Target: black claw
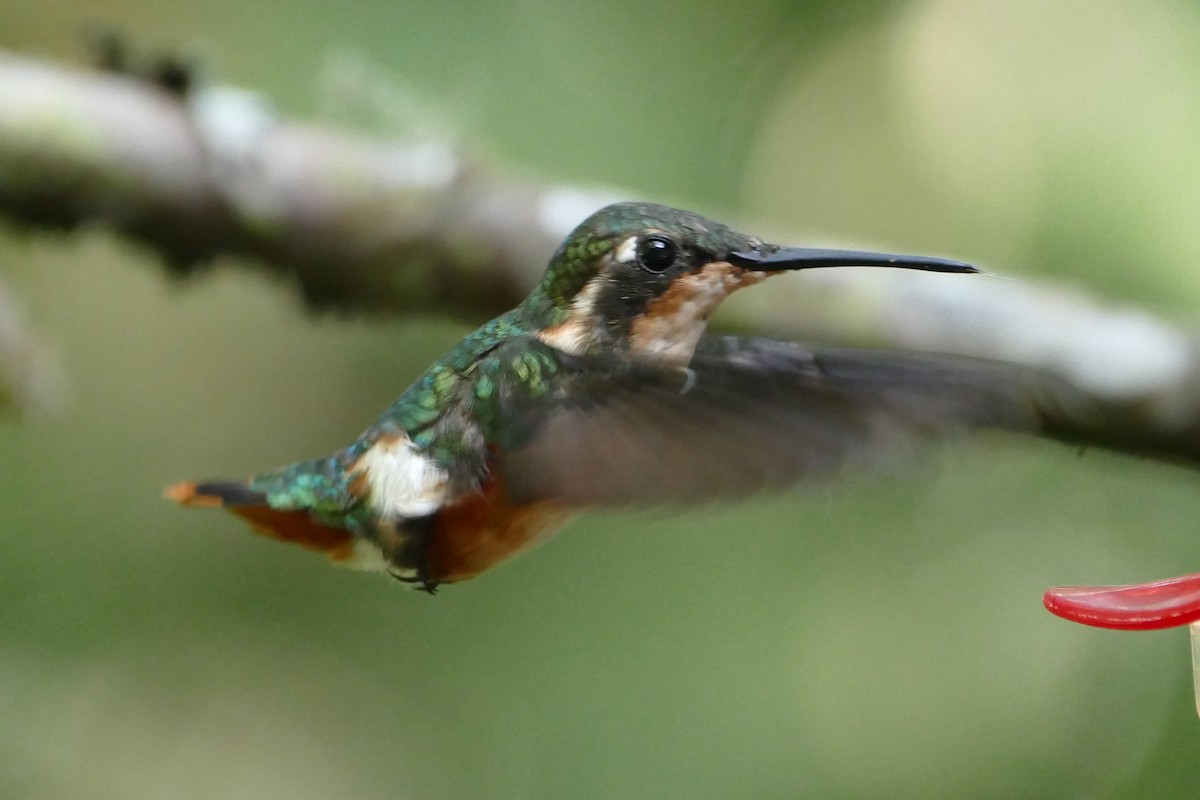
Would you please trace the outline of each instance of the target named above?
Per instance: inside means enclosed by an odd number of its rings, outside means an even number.
[[[404,575],[393,572],[389,573],[392,578],[413,588],[431,595],[436,594],[441,583],[430,579],[420,570],[417,575]]]

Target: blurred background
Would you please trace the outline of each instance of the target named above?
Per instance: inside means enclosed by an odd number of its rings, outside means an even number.
[[[194,281],[169,283],[148,252],[99,230],[33,236],[0,222],[0,274],[61,361],[69,382],[57,412],[0,425],[0,796],[16,798],[837,798],[1194,798],[1200,775],[1200,743],[1185,632],[1112,633],[1066,624],[1041,609],[1040,593],[1051,584],[1141,581],[1199,570],[1197,477],[1155,464],[1033,442],[989,440],[945,451],[911,473],[684,514],[593,514],[533,554],[430,599],[384,579],[331,569],[310,554],[248,535],[232,516],[182,511],[157,498],[177,478],[235,475],[331,451],[348,441],[468,327],[437,318],[351,319],[306,314],[291,289],[226,261]],[[951,254],[1008,274],[1065,281],[1191,326],[1200,315],[1200,8],[1181,0],[733,3],[517,0],[472,6],[430,1],[154,3],[147,0],[0,0],[0,48],[79,62],[84,23],[110,23],[146,46],[189,49],[219,78],[266,92],[285,113],[388,136],[414,123],[444,131],[502,163],[548,179],[607,185],[824,242],[854,241],[892,250]],[[390,113],[361,113],[329,99],[345,70],[392,87]]]

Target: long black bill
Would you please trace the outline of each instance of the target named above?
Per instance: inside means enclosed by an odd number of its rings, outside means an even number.
[[[870,252],[813,248],[781,248],[765,245],[760,250],[737,252],[729,254],[728,261],[742,268],[760,271],[791,270],[826,267],[865,266],[899,268],[949,273],[978,273],[979,270],[967,263],[942,258],[890,254]]]

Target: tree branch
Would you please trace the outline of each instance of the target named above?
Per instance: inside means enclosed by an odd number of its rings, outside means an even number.
[[[71,228],[83,222],[100,222],[157,250],[172,270],[184,273],[220,254],[248,255],[267,269],[293,276],[308,303],[318,308],[396,312],[415,309],[473,316],[486,315],[515,304],[541,273],[549,253],[579,219],[617,196],[569,187],[551,187],[497,173],[459,151],[436,141],[380,141],[278,119],[261,96],[231,87],[198,87],[182,95],[127,75],[75,69],[0,52],[0,212],[37,228]]]
[[[542,184],[495,169],[441,141],[370,139],[277,117],[261,96],[228,86],[170,87],[116,73],[81,70],[0,52],[0,213],[33,228],[68,229],[83,223],[101,223],[158,251],[171,271],[184,274],[220,254],[250,255],[261,268],[291,276],[311,307],[370,312],[434,311],[479,319],[514,305],[540,276],[550,252],[579,219],[622,193]],[[1109,308],[1083,294],[1029,282],[840,270],[786,279],[733,298],[723,322],[788,334],[999,359],[1055,372],[1083,391],[1100,415],[1061,409],[1057,424],[1088,441],[1200,466],[1200,339],[1136,309]],[[853,308],[856,327],[828,309]]]

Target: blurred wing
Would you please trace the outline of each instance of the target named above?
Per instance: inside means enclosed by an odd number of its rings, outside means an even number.
[[[1033,432],[1042,426],[1028,374],[1005,364],[947,357],[845,349],[819,349],[774,340],[726,336],[704,337],[687,369],[642,360],[607,365],[564,363],[564,390],[518,412],[515,439],[500,460],[510,490],[518,501],[554,499],[584,506],[684,502],[734,497],[891,460],[912,451],[919,442],[973,428],[987,427]]]

